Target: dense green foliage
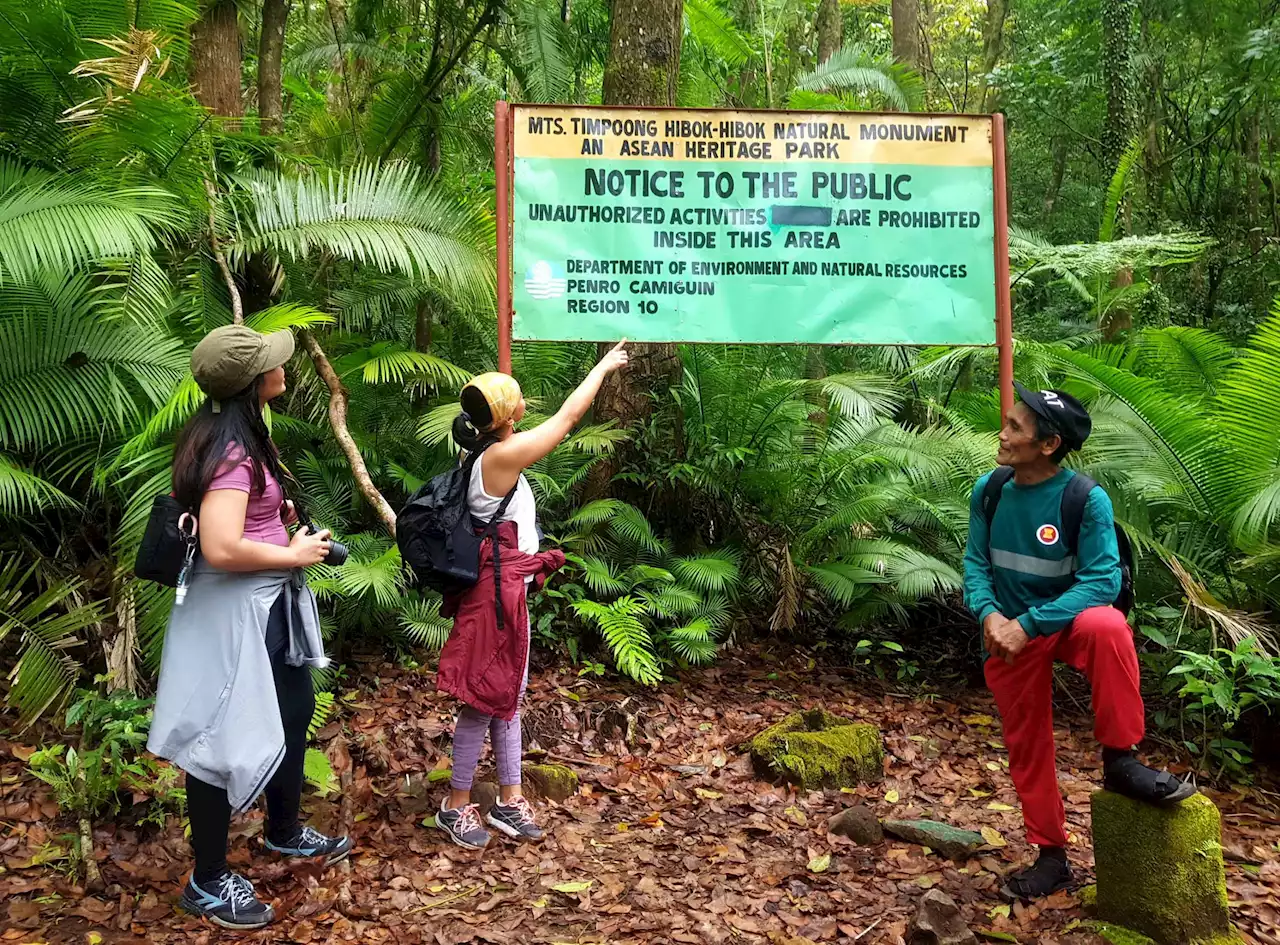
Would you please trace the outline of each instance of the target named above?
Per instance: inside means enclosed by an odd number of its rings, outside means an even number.
[[[252,327],[304,330],[325,353],[349,395],[347,423],[374,482],[392,504],[453,460],[448,432],[465,379],[495,366],[492,105],[497,98],[599,102],[609,43],[609,7],[600,0],[510,0],[473,5],[387,0],[294,4],[285,36],[283,126],[257,121],[261,3],[241,3],[243,109],[214,116],[195,93],[191,33],[201,10],[178,0],[0,0],[0,658],[11,673],[8,699],[25,722],[62,704],[85,674],[107,670],[114,686],[138,691],[158,666],[169,596],[132,578],[131,563],[152,496],[167,488],[174,434],[201,399],[186,370],[190,348],[208,329],[232,320],[233,281]],[[956,0],[922,10],[922,61],[893,62],[888,2],[842,5],[844,47],[819,64],[813,0],[687,0],[678,103],[693,106],[970,110],[997,105],[1008,113],[1018,374],[1029,384],[1063,383],[1091,404],[1098,432],[1078,461],[1107,486],[1142,555],[1142,599],[1171,605],[1191,644],[1208,648],[1256,635],[1267,650],[1280,590],[1280,314],[1270,309],[1280,223],[1273,174],[1275,27],[1248,4],[1151,0],[1136,4],[1023,0],[997,25],[979,0]],[[588,423],[530,473],[548,533],[571,553],[571,568],[534,607],[537,637],[598,673],[604,666],[655,684],[673,667],[710,661],[727,639],[763,633],[891,639],[919,605],[955,596],[972,481],[992,464],[999,417],[991,350],[682,348],[674,383],[654,386],[652,413],[629,424]],[[437,599],[411,588],[390,535],[363,494],[328,424],[330,391],[301,347],[270,423],[314,516],[352,546],[350,563],[313,572],[333,648],[440,646],[449,631]],[[594,360],[593,345],[517,346],[514,366],[537,418],[551,413]],[[1132,16],[1126,37],[1104,37],[1104,10]],[[611,482],[592,481],[607,458]],[[1115,59],[1115,42],[1139,47]]]

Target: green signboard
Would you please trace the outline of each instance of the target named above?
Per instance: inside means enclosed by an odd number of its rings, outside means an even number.
[[[740,112],[517,106],[513,111],[513,336],[520,340],[607,340],[625,337],[635,341],[840,344],[993,344],[996,314],[991,123],[986,117]]]

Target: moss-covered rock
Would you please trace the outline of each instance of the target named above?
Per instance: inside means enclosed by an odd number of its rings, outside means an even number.
[[[1096,911],[1097,903],[1097,884],[1090,884],[1085,886],[1081,890],[1081,902],[1083,909],[1091,914]]]
[[[883,751],[881,733],[874,726],[856,723],[820,709],[814,709],[792,714],[759,734],[750,743],[751,758],[757,774],[764,778],[789,780],[807,790],[849,787],[882,778]]]
[[[545,799],[562,802],[575,794],[578,788],[578,779],[576,773],[571,769],[562,765],[550,764],[537,764],[525,763],[522,770],[525,792],[536,799]]]
[[[1084,926],[1112,945],[1155,945],[1153,940],[1141,934],[1111,923],[1101,922],[1089,922]]]
[[[1097,914],[1100,921],[1144,934],[1158,945],[1233,945],[1240,942],[1229,921],[1219,811],[1209,799],[1199,794],[1172,808],[1161,808],[1132,800],[1112,792],[1100,791],[1091,798],[1097,882]]]

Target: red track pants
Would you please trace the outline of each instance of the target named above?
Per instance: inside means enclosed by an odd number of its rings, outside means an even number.
[[[1095,607],[1081,613],[1070,627],[1052,635],[1032,639],[1010,665],[995,657],[987,660],[984,673],[1002,719],[1005,743],[1009,753],[1010,772],[1022,804],[1028,842],[1042,846],[1062,847],[1067,843],[1064,805],[1057,781],[1052,709],[1052,667],[1058,659],[1085,673],[1091,684],[1096,739],[1105,747],[1130,749],[1144,737],[1144,708],[1140,693],[1138,661],[1132,634],[1124,616],[1113,607]]]

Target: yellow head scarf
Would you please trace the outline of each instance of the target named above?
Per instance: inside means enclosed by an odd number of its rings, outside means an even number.
[[[465,386],[477,389],[491,410],[492,422],[485,426],[475,425],[482,432],[492,432],[514,418],[522,399],[522,393],[518,382],[511,376],[497,372],[488,372],[475,377]]]

